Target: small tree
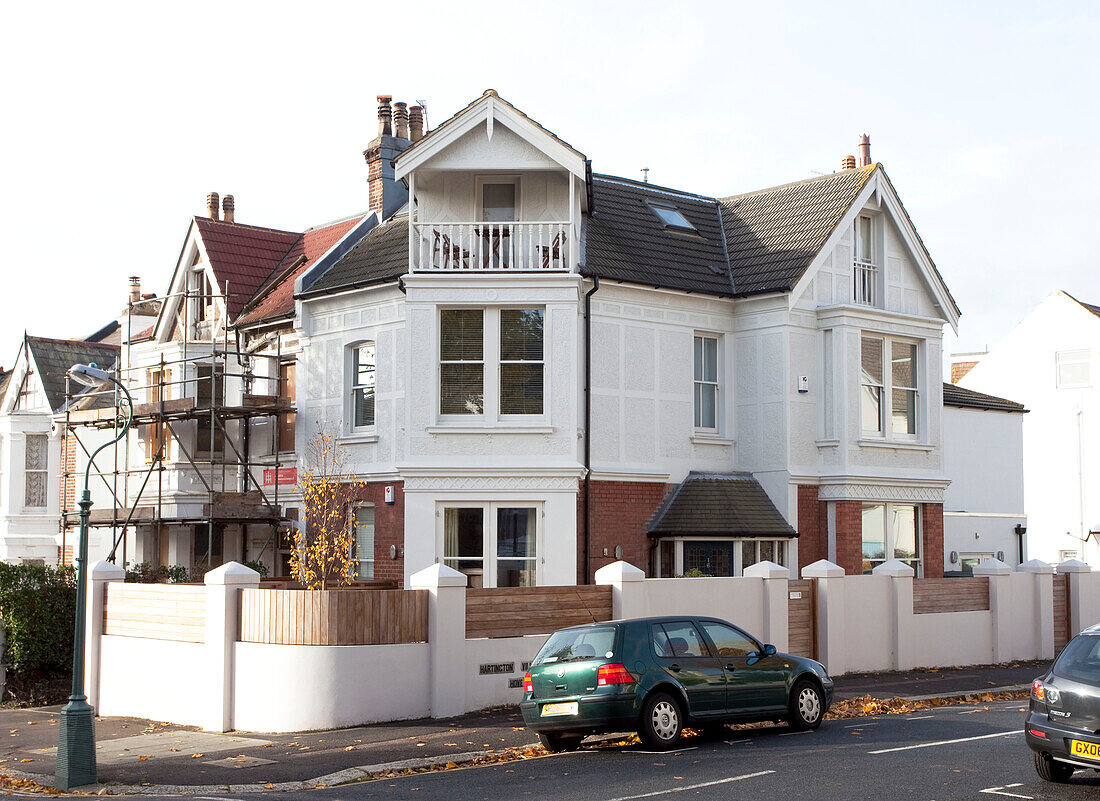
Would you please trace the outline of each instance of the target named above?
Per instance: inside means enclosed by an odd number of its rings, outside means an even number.
[[[352,579],[354,534],[350,519],[350,502],[355,491],[364,487],[347,469],[347,455],[322,423],[307,444],[305,461],[297,483],[303,499],[304,524],[292,529],[292,548],[289,561],[293,577],[309,590],[323,590],[333,584],[337,586],[349,584]]]

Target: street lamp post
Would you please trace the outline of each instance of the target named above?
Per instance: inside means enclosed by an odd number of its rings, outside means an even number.
[[[126,421],[115,438],[96,449],[89,457],[82,496],[80,502],[80,532],[77,562],[77,590],[72,689],[69,701],[60,712],[59,739],[55,770],[55,786],[64,791],[95,782],[97,777],[94,730],[94,709],[88,704],[84,689],[84,652],[85,646],[88,540],[91,501],[89,487],[89,478],[93,460],[99,452],[121,440],[127,434],[133,415],[133,402],[128,390],[116,379],[93,363],[89,365],[78,364],[69,369],[69,375],[77,382],[90,387],[98,387],[111,382],[121,389],[127,405]]]

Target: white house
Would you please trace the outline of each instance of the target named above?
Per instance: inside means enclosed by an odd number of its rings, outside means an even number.
[[[1054,563],[1074,558],[1100,565],[1100,549],[1095,532],[1100,529],[1100,385],[1100,307],[1083,303],[1061,290],[1049,295],[968,371],[959,385],[1019,401],[1029,409],[1023,424],[1025,504],[1030,557]]]

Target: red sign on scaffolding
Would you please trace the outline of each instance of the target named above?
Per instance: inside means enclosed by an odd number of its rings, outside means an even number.
[[[263,474],[263,482],[265,486],[272,486],[277,483],[280,485],[293,485],[297,483],[297,467],[288,467],[286,468],[272,468],[264,469]]]

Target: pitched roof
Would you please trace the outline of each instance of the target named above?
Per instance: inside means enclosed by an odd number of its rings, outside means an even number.
[[[729,297],[733,294],[727,264],[722,227],[717,204],[714,199],[605,175],[594,175],[592,183],[594,213],[586,222],[583,274],[637,284]],[[664,225],[653,209],[654,205],[675,207],[693,226],[698,233],[681,232]]]
[[[364,215],[360,214],[348,218],[306,230],[298,239],[271,272],[245,307],[235,324],[246,325],[291,315],[294,309],[293,291],[296,279],[307,270],[363,219]]]
[[[875,165],[854,170],[844,170],[833,174],[721,199],[720,204],[735,292],[739,296],[774,291],[790,291],[799,280],[879,165]]]
[[[671,491],[649,525],[648,533],[651,537],[670,536],[785,538],[798,536],[797,532],[788,524],[751,473],[709,473],[693,471],[676,487]]]
[[[0,400],[2,400],[12,376],[12,371],[4,372],[2,367],[0,367]]]
[[[409,231],[407,214],[396,215],[374,229],[302,293],[302,298],[365,286],[395,280],[408,272],[408,241]]]
[[[1023,413],[1027,411],[1024,405],[1013,401],[982,393],[950,383],[943,383],[943,405],[949,406],[982,410]]]
[[[79,363],[95,363],[102,368],[107,369],[114,365],[119,356],[119,346],[76,340],[64,340],[27,336],[26,341],[40,374],[40,379],[51,408],[56,411],[62,408],[65,402],[65,377],[70,367]],[[81,387],[74,387],[74,392]]]
[[[1069,297],[1094,315],[1100,318],[1100,306],[1086,303],[1077,299],[1068,293],[1064,293]]]
[[[194,221],[202,238],[205,249],[221,291],[225,293],[228,284],[228,311],[231,318],[236,317],[299,239],[300,233],[228,222],[195,216]]]

